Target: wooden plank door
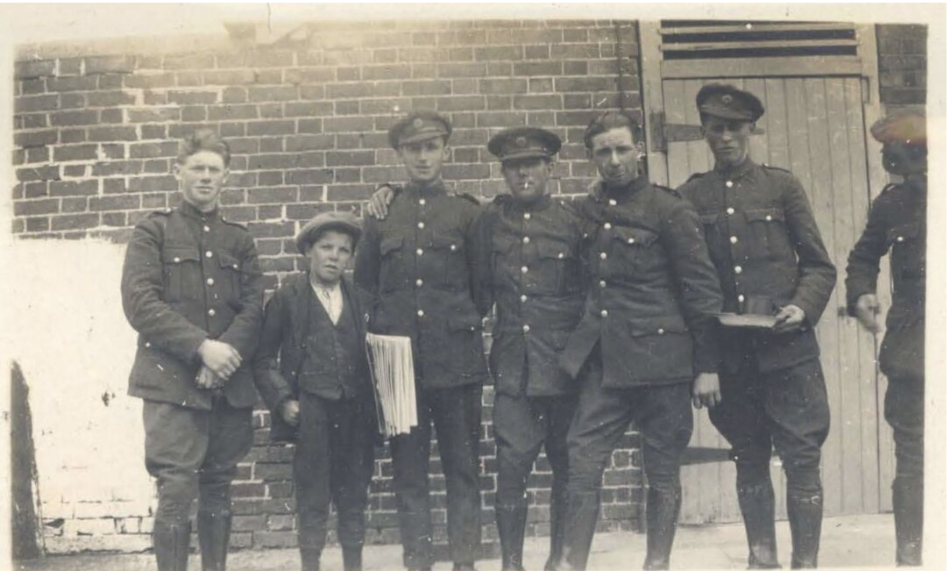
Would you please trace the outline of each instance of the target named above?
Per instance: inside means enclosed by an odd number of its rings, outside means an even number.
[[[860,331],[855,321],[844,316],[845,299],[844,274],[848,253],[865,225],[870,195],[861,79],[857,77],[749,77],[728,79],[730,83],[756,94],[768,109],[757,125],[761,133],[750,140],[753,160],[790,170],[800,179],[807,193],[828,252],[839,271],[838,284],[817,329],[832,418],[831,432],[823,450],[822,469],[826,516],[877,512],[881,509],[878,429],[879,403],[874,339]],[[706,411],[696,412],[691,454],[682,472],[684,495],[682,521],[689,523],[740,521],[734,486],[736,468],[724,455],[729,446],[708,420]],[[694,99],[702,84],[723,80],[712,77],[695,79],[663,79],[662,102],[667,124],[699,125]],[[678,187],[693,173],[711,170],[714,160],[704,140],[667,142],[668,185]],[[785,518],[785,484],[780,460],[774,455],[771,469],[776,489],[778,517]]]

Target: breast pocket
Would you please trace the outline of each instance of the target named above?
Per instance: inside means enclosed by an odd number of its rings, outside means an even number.
[[[167,246],[162,252],[163,276],[163,298],[165,302],[173,303],[181,301],[191,292],[200,292],[199,286],[201,277],[201,259],[197,248]]]
[[[240,259],[225,251],[220,251],[216,254],[218,270],[217,275],[206,281],[206,285],[209,289],[212,297],[220,297],[225,301],[236,308],[239,304],[242,285],[242,265]]]
[[[491,252],[491,265],[493,278],[496,283],[505,283],[515,277],[509,274],[510,268],[514,268],[517,265],[515,260],[511,259],[516,243],[514,239],[503,235],[496,235],[492,237]]]
[[[465,254],[464,241],[458,232],[436,232],[431,235],[427,248],[432,255],[428,261],[436,264],[425,264],[432,274],[429,280],[434,280],[434,285],[455,291],[467,289],[469,284],[467,260]]]
[[[751,243],[748,248],[754,258],[763,259],[781,259],[792,255],[792,248],[787,231],[784,210],[776,208],[746,210],[745,215],[749,227]]]
[[[608,265],[611,269],[610,274],[620,277],[636,277],[639,273],[655,264],[657,242],[660,234],[650,229],[634,227],[619,227],[613,229],[611,254],[608,260]]]
[[[408,280],[405,267],[406,262],[403,237],[389,237],[382,240],[380,244],[380,268],[379,287],[381,292],[388,292],[406,288]]]
[[[920,223],[914,222],[893,227],[887,231],[887,245],[891,253],[893,271],[900,277],[922,277],[924,272],[924,253],[923,230]]]
[[[540,266],[536,275],[536,283],[528,285],[541,292],[551,295],[561,295],[578,292],[580,288],[579,278],[580,270],[576,256],[568,245],[555,242],[542,242],[537,244],[538,256]]]

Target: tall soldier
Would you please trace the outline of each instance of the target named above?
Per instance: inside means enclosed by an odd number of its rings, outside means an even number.
[[[135,227],[126,255],[121,286],[125,315],[140,337],[130,380],[129,394],[144,399],[146,468],[157,479],[159,500],[153,531],[154,547],[159,571],[186,571],[191,529],[189,509],[198,498],[197,524],[203,570],[224,571],[231,525],[230,487],[238,463],[250,449],[253,437],[252,408],[258,399],[249,365],[258,343],[263,295],[263,280],[253,239],[244,227],[224,219],[218,211],[219,196],[228,174],[229,146],[212,131],[202,130],[182,140],[174,170],[184,197],[178,208],[152,213]]]
[[[780,455],[788,481],[787,505],[793,545],[792,568],[816,567],[821,528],[823,497],[819,470],[822,447],[830,425],[828,402],[814,329],[835,285],[836,271],[828,256],[802,185],[790,172],[754,163],[749,154],[749,140],[764,109],[758,97],[729,85],[713,84],[701,88],[696,99],[705,138],[715,158],[715,170],[694,176],[678,190],[694,203],[703,223],[710,255],[719,273],[726,313],[764,313],[777,319],[771,330],[726,327],[721,334],[722,403],[708,412],[713,423],[732,446],[731,456],[737,464],[737,493],[746,528],[750,568],[778,568],[774,520],[774,495],[769,468],[773,444]]]
[[[883,166],[889,173],[903,177],[902,183],[888,185],[873,203],[865,230],[849,256],[846,279],[848,310],[869,332],[879,332],[880,328],[876,321],[878,306],[876,295],[880,259],[890,251],[893,304],[887,316],[887,331],[881,346],[880,369],[889,378],[885,399],[885,417],[893,429],[897,464],[892,488],[897,543],[896,558],[898,566],[921,565],[923,520],[924,346],[925,314],[927,165],[926,119],[917,112],[901,112],[878,121],[871,128],[872,137],[883,144]]]
[[[703,240],[700,220],[692,206],[674,191],[651,184],[639,170],[640,149],[636,121],[625,113],[607,112],[591,121],[584,136],[590,158],[603,180],[590,196],[575,203],[595,233],[588,254],[590,284],[582,319],[561,353],[561,363],[571,376],[581,380],[579,402],[568,436],[569,459],[568,514],[564,535],[564,559],[558,568],[585,569],[598,517],[602,476],[613,450],[632,419],[644,436],[644,466],[648,480],[646,569],[667,569],[681,501],[679,463],[692,433],[691,392],[694,406],[715,406],[719,393],[715,320],[722,303],[718,280]]]
[[[434,112],[417,112],[395,123],[388,136],[411,180],[397,195],[385,220],[367,218],[356,262],[354,282],[371,296],[369,332],[411,337],[416,375],[418,425],[409,433],[391,438],[395,487],[406,568],[429,569],[433,563],[428,477],[431,427],[434,422],[447,489],[449,546],[456,571],[473,569],[480,545],[479,444],[482,386],[487,376],[482,337],[482,317],[475,299],[473,266],[475,261],[474,222],[478,208],[476,201],[446,193],[440,170],[451,152],[447,144],[452,128],[447,120]]]

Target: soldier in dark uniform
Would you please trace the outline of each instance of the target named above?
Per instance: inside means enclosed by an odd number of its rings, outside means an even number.
[[[551,198],[547,186],[561,141],[555,134],[541,129],[525,127],[506,130],[493,137],[487,148],[502,161],[502,170],[511,194],[502,194],[485,207],[478,220],[479,245],[485,255],[478,271],[489,305],[493,300],[497,309],[497,321],[493,329],[490,366],[495,382],[494,423],[498,468],[495,514],[501,545],[503,571],[522,570],[522,556],[527,510],[526,483],[543,444],[553,473],[551,497],[551,550],[546,569],[552,570],[560,558],[565,518],[568,457],[566,437],[577,403],[577,392],[572,379],[558,367],[557,357],[583,313],[585,285],[582,260],[585,223],[570,204]]]
[[[718,280],[703,241],[701,223],[691,204],[672,190],[652,185],[639,170],[639,143],[636,120],[623,113],[609,112],[591,121],[584,136],[588,154],[603,179],[592,195],[575,203],[594,233],[588,256],[590,283],[582,319],[561,353],[561,365],[582,383],[578,406],[568,434],[569,470],[567,521],[564,536],[564,560],[558,568],[585,569],[599,513],[602,476],[617,443],[633,419],[643,435],[644,468],[650,485],[647,497],[647,550],[644,569],[667,569],[681,501],[679,474],[680,460],[692,433],[691,397],[696,406],[714,406],[718,398],[717,353],[714,322],[722,303]]]
[[[879,361],[881,370],[889,378],[885,399],[885,418],[893,429],[897,464],[892,489],[897,543],[896,560],[898,565],[921,565],[923,520],[924,346],[925,315],[927,162],[926,122],[923,115],[915,112],[901,112],[876,122],[871,128],[872,137],[883,144],[883,165],[889,173],[903,177],[902,183],[888,185],[873,203],[865,230],[849,256],[846,279],[848,310],[871,333],[881,332],[876,320],[878,305],[876,294],[880,259],[890,251],[893,304],[887,316],[885,337],[882,343]]]
[[[204,570],[224,570],[231,524],[230,486],[238,463],[250,449],[253,437],[252,410],[257,398],[249,363],[258,345],[264,282],[253,240],[244,227],[225,220],[218,211],[218,198],[227,176],[230,154],[227,144],[211,131],[200,131],[182,141],[174,170],[185,198],[179,207],[151,214],[135,227],[126,255],[121,286],[124,312],[140,337],[130,381],[129,394],[144,399],[146,469],[157,479],[159,501],[154,523],[153,540],[159,571],[186,571],[191,528],[189,510],[198,498],[197,528]]]
[[[756,96],[727,85],[713,84],[702,87],[696,98],[705,137],[715,157],[715,170],[694,176],[678,190],[693,202],[703,223],[710,255],[719,273],[726,313],[764,313],[777,319],[771,331],[728,327],[720,333],[722,403],[709,411],[711,421],[730,443],[737,470],[737,494],[746,527],[750,568],[773,568],[778,566],[775,542],[774,495],[769,468],[773,444],[781,458],[788,481],[787,505],[793,545],[792,568],[816,567],[822,517],[822,488],[819,470],[822,445],[829,431],[829,408],[814,329],[835,285],[836,271],[829,258],[803,188],[791,172],[754,163],[749,156],[749,139],[764,108]]]
[[[327,523],[331,498],[336,508],[339,541],[342,547],[344,571],[359,571],[362,567],[367,490],[373,473],[376,412],[365,348],[365,320],[359,297],[350,279],[344,276],[362,231],[356,216],[343,211],[320,213],[302,228],[296,239],[298,250],[310,260],[309,271],[290,276],[267,304],[260,347],[255,358],[255,381],[272,414],[271,440],[292,440],[296,442],[293,471],[298,511],[298,540],[303,571],[318,571],[327,533]]]
[[[479,448],[482,386],[487,377],[482,338],[482,316],[475,300],[473,267],[475,258],[474,221],[478,208],[476,201],[447,193],[441,177],[441,165],[449,157],[450,122],[435,113],[419,111],[396,123],[389,131],[390,142],[406,168],[410,181],[397,195],[385,220],[367,219],[356,262],[354,281],[373,298],[368,329],[376,334],[407,336],[411,338],[416,376],[418,424],[409,434],[391,438],[395,487],[406,568],[427,570],[433,563],[428,479],[431,425],[435,424],[447,493],[448,539],[455,570],[473,569],[480,544]]]

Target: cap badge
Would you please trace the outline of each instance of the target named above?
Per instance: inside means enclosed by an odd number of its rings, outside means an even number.
[[[722,102],[727,105],[732,103],[733,99],[732,95],[727,94],[722,96]]]
[[[421,118],[417,118],[413,120],[412,125],[415,129],[420,129],[423,125],[423,121]]]
[[[527,145],[527,141],[525,137],[523,136],[518,136],[515,141],[516,145],[520,147],[524,147]]]

